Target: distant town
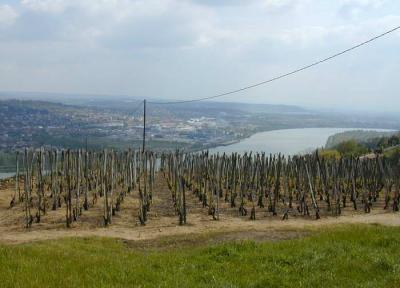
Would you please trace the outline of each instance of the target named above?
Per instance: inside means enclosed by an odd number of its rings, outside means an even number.
[[[197,105],[168,106],[164,105],[150,105],[147,111],[146,131],[147,145],[154,150],[172,150],[176,149],[199,150],[221,145],[228,145],[258,132],[277,129],[315,127],[360,127],[396,128],[400,122],[396,119],[390,118],[385,119],[379,118],[379,126],[376,117],[361,115],[348,115],[329,113],[320,113],[303,109],[295,106],[273,105],[229,104],[208,102]],[[104,101],[76,101],[76,104],[56,103],[39,100],[0,100],[0,150],[5,151],[30,147],[82,148],[89,147],[94,149],[140,147],[143,135],[143,114],[140,106],[133,112],[133,108],[139,103],[125,100],[119,101],[112,99]]]
[[[99,143],[109,146],[114,142],[124,143],[129,146],[129,142],[141,141],[143,132],[143,115],[131,115],[124,113],[89,107],[73,106],[37,101],[22,101],[12,100],[0,102],[0,149],[4,150],[19,149],[30,146],[56,146],[54,147],[85,145]],[[155,117],[149,117],[146,129],[146,136],[149,143],[154,142],[158,143],[160,147],[173,148],[171,143],[176,143],[188,147],[200,143],[205,146],[228,144],[244,137],[244,133],[240,131],[240,127],[235,127],[223,119],[202,116],[188,119],[165,115],[162,120]]]

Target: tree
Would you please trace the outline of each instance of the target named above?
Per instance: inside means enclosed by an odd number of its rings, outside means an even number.
[[[341,155],[345,157],[356,156],[360,156],[360,155],[368,153],[368,149],[364,146],[358,143],[354,140],[348,140],[350,141],[346,141],[339,144],[334,147]]]

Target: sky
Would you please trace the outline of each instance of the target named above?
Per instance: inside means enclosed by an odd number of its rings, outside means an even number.
[[[112,95],[125,95],[138,98],[169,99],[190,99],[214,95],[262,81],[303,66],[355,45],[385,31],[400,25],[400,1],[394,0],[180,0],[0,0],[0,91],[28,91]],[[332,61],[275,82],[223,98],[218,101],[281,104],[286,104],[334,109],[362,109],[379,112],[400,111],[400,32],[398,31]]]

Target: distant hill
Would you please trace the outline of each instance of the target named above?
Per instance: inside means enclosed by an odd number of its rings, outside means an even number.
[[[327,141],[326,146],[327,149],[331,149],[339,144],[350,140],[354,140],[359,143],[364,143],[372,140],[378,138],[384,137],[388,137],[396,134],[400,132],[396,131],[384,132],[365,130],[356,130],[354,131],[347,131],[330,136]]]
[[[151,102],[165,102],[162,100],[149,99],[148,113],[166,111],[178,114],[181,116],[189,114],[188,117],[207,116],[217,116],[221,113],[253,113],[292,114],[305,114],[316,113],[299,106],[291,105],[269,104],[255,104],[231,102],[217,102],[213,101],[191,102],[180,104],[151,104]],[[8,92],[0,91],[0,100],[8,100],[13,99],[57,102],[69,105],[85,106],[130,113],[134,111],[139,103],[143,100],[142,98],[123,95],[105,95],[83,94],[54,93],[48,92]],[[175,101],[173,100],[165,100],[168,101]]]
[[[260,104],[241,103],[231,102],[219,102],[205,101],[203,102],[192,102],[181,104],[169,104],[168,107],[172,110],[182,110],[199,111],[206,110],[217,111],[217,112],[226,110],[227,111],[241,111],[247,113],[310,113],[312,112],[299,106],[289,105]],[[165,106],[163,105],[153,105],[158,107]]]

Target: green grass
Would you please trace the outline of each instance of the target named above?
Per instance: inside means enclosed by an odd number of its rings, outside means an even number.
[[[7,287],[185,287],[400,287],[400,228],[363,225],[365,226],[345,226],[316,233],[306,238],[272,243],[268,242],[262,243],[247,242],[218,244],[207,246],[164,249],[139,249],[130,248],[121,241],[102,238],[66,239],[11,246],[0,246],[0,287]]]

